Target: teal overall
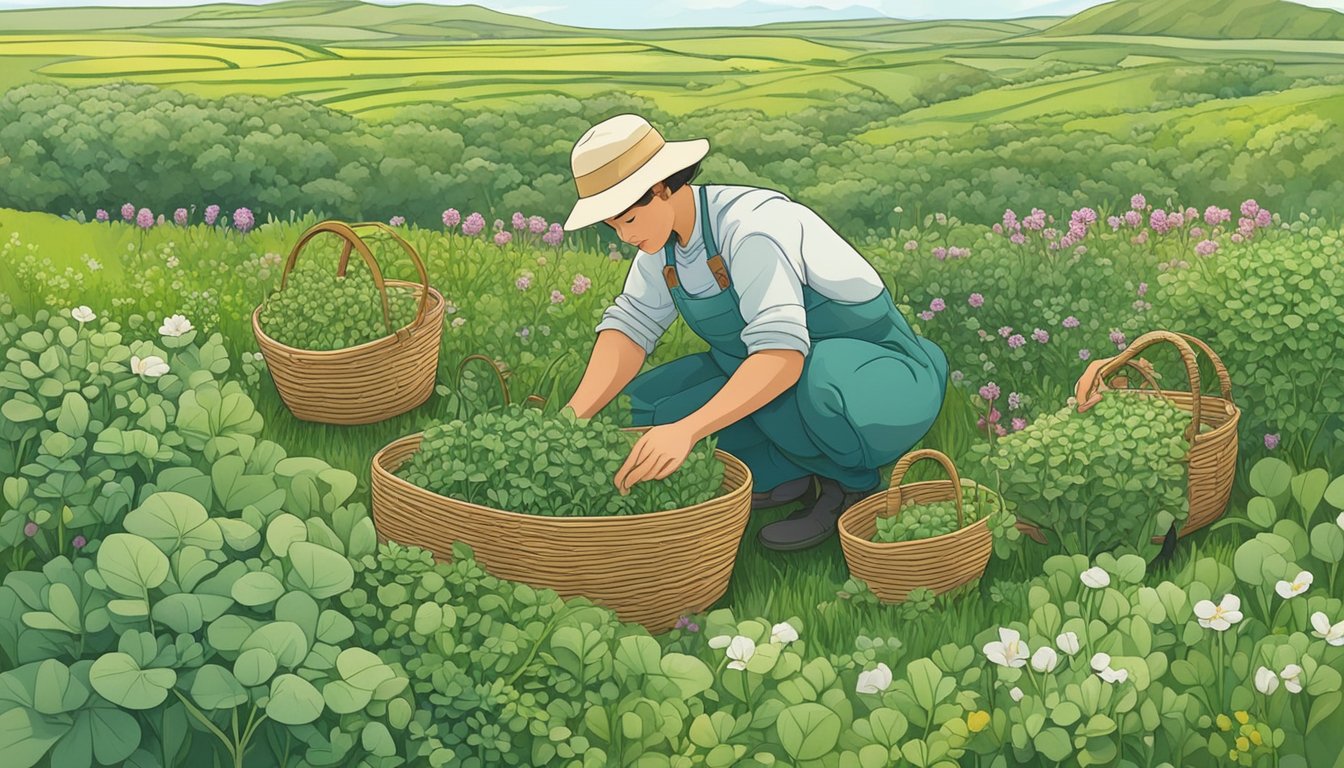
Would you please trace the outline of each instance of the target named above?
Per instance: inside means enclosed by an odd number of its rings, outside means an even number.
[[[755,492],[765,491],[787,481],[813,474],[832,479],[851,491],[868,491],[880,484],[879,468],[906,453],[926,434],[940,411],[948,376],[947,357],[937,345],[915,334],[896,306],[887,288],[871,300],[853,304],[830,299],[803,285],[803,296],[811,347],[798,382],[759,410],[716,433],[719,447],[742,460],[753,472]],[[748,354],[741,337],[745,324],[731,280],[715,245],[710,226],[706,189],[699,187],[700,226],[710,267],[722,290],[709,296],[692,296],[677,279],[673,239],[666,244],[664,274],[677,310],[691,329],[711,347],[708,352],[685,356],[640,374],[624,390],[631,398],[633,425],[645,426],[674,423],[702,407],[721,389]]]

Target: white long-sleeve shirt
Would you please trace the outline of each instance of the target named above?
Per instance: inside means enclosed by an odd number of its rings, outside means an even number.
[[[802,286],[807,285],[822,295],[845,304],[861,302],[877,297],[885,287],[873,266],[810,208],[773,189],[734,185],[706,185],[713,237],[727,266],[745,323],[741,338],[749,354],[766,349],[793,349],[807,355],[811,345],[806,322]],[[618,330],[652,354],[658,340],[676,319],[677,311],[663,277],[664,255],[661,250],[655,253],[638,252],[633,261],[623,291],[606,311],[596,330]],[[701,231],[699,185],[688,185],[695,207],[694,228],[685,247],[673,239],[680,285],[692,296],[703,297],[720,292],[708,265]]]

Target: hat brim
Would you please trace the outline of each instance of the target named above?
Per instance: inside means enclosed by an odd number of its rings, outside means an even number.
[[[642,197],[653,185],[702,160],[708,153],[709,143],[706,138],[683,141],[666,142],[662,148],[642,166],[629,176],[610,188],[590,197],[580,198],[575,204],[563,226],[564,231],[572,231],[592,225],[623,212]]]

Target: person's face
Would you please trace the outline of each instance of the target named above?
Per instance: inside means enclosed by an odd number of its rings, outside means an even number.
[[[661,249],[671,235],[674,222],[674,209],[665,185],[659,181],[653,188],[653,195],[647,204],[634,206],[620,215],[606,219],[605,223],[614,229],[621,240],[647,253]]]

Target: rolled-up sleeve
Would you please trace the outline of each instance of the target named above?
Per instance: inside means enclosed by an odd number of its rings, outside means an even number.
[[[776,239],[764,233],[755,232],[740,237],[733,251],[729,271],[738,294],[740,307],[745,324],[741,338],[749,354],[766,349],[793,349],[805,355],[810,351],[810,338],[807,326],[801,277],[794,262]]]
[[[623,290],[606,310],[595,331],[616,330],[629,338],[643,348],[647,354],[652,354],[659,339],[676,319],[676,309],[661,273],[662,262],[659,256],[641,253],[633,261]]]

